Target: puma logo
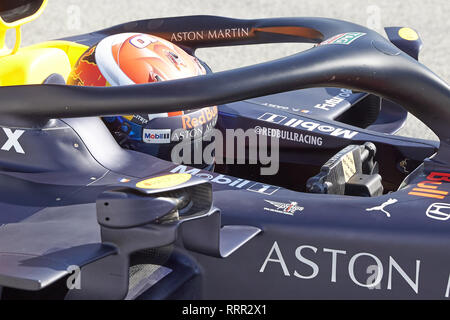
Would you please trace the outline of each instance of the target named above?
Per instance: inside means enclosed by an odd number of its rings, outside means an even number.
[[[391,217],[390,216],[389,212],[388,212],[383,209],[387,206],[398,202],[398,200],[396,199],[390,198],[385,202],[379,206],[378,206],[371,208],[367,208],[366,211],[381,211],[387,215],[387,217]]]

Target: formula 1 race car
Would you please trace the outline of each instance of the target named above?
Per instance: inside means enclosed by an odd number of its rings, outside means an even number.
[[[410,299],[448,298],[450,294],[450,156],[450,91],[447,83],[417,61],[422,43],[416,31],[403,27],[386,28],[388,39],[363,26],[339,20],[322,18],[288,18],[241,20],[210,16],[192,16],[135,21],[92,33],[20,48],[20,26],[40,16],[47,0],[15,0],[0,3],[0,105],[0,298],[5,299]],[[311,49],[277,60],[214,74],[194,53],[198,48],[283,42],[311,43]],[[208,163],[172,162],[170,156],[176,148],[175,135],[189,142],[188,149],[207,151],[205,132],[224,137],[226,144],[241,137],[228,131],[245,132],[243,155],[232,147],[215,151]],[[440,142],[409,138],[393,135],[405,124],[407,111],[417,116],[438,135]],[[265,155],[279,165],[275,173],[263,174],[274,163],[245,161],[254,153],[262,155],[265,147],[273,148]],[[16,46],[10,50],[3,46],[6,30],[16,29]]]

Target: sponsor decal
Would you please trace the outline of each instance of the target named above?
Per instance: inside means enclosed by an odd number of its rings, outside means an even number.
[[[330,272],[329,279],[330,283],[345,282],[349,280],[341,278],[346,275],[337,272],[339,266],[344,263],[348,272],[348,277],[355,286],[370,289],[385,285],[387,290],[394,290],[394,283],[397,287],[402,279],[402,287],[409,288],[411,293],[419,294],[420,273],[421,261],[417,259],[413,260],[406,266],[401,266],[393,256],[384,257],[380,257],[368,252],[361,252],[349,255],[346,250],[325,248],[321,249],[312,245],[300,245],[295,250],[295,259],[299,262],[294,265],[287,265],[285,257],[277,241],[275,241],[264,260],[259,270],[260,273],[270,272],[272,278],[276,272],[280,272],[283,277],[293,277],[304,280],[311,280],[316,278],[323,268],[322,272]],[[355,266],[363,266],[364,262],[369,266],[375,266],[376,272],[371,275],[370,279],[361,278],[360,273],[355,270]],[[329,261],[323,262],[325,256],[329,256]]]
[[[448,203],[433,203],[427,208],[426,213],[427,217],[437,220],[445,221],[450,219],[450,204]]]
[[[277,192],[280,188],[280,187],[273,186],[260,183],[256,183],[247,188],[248,191],[259,193],[266,195],[272,195]]]
[[[128,120],[133,121],[139,124],[146,124],[150,121],[147,119],[146,119],[142,116],[138,114],[135,114],[131,116],[131,120],[130,118],[127,118]]]
[[[257,102],[256,104],[267,107],[281,110],[288,111],[291,109],[295,112],[308,113],[310,113],[310,110],[299,108],[295,108],[293,107],[291,108],[287,106],[284,106],[276,104],[264,102]]]
[[[209,40],[226,39],[230,39],[243,38],[249,37],[250,32],[250,28],[226,28],[224,29],[201,30],[197,31],[190,31],[173,33],[170,38],[170,42],[192,41]]]
[[[263,200],[271,204],[271,205],[276,208],[270,208],[264,207],[264,210],[267,211],[279,213],[293,216],[296,211],[303,211],[304,207],[298,206],[297,207],[297,202],[284,203],[268,200]]]
[[[258,116],[258,120],[261,120],[276,124],[279,124],[286,119],[287,119],[287,117],[270,113],[266,113],[259,117]]]
[[[130,38],[129,42],[135,47],[139,49],[141,49],[145,48],[149,45],[158,41],[157,39],[149,35],[141,34]]]
[[[20,143],[19,140],[25,131],[26,130],[20,130],[18,129],[14,131],[12,129],[8,128],[2,128],[7,138],[7,140],[0,149],[4,151],[9,151],[13,148],[16,153],[25,154],[25,152]]]
[[[444,199],[448,195],[448,191],[439,190],[439,188],[443,182],[450,182],[450,174],[448,173],[431,172],[427,177],[425,181],[418,183],[416,187],[411,190],[408,194],[423,197],[438,199]]]
[[[178,141],[186,139],[195,139],[200,138],[208,133],[213,130],[217,122],[217,117],[216,117],[210,122],[209,122],[204,126],[199,126],[192,129],[185,130],[181,128],[173,131],[171,140],[174,141]]]
[[[169,129],[144,129],[143,132],[143,142],[148,143],[155,144],[170,143],[171,141],[171,130]]]
[[[227,177],[222,174],[215,176],[208,171],[202,171],[201,169],[193,168],[189,168],[183,165],[179,165],[170,171],[172,173],[184,173],[201,178],[205,179],[217,184],[228,185],[240,189],[250,183],[252,181],[241,179],[231,179],[231,177]]]
[[[147,179],[139,182],[135,186],[141,189],[162,189],[176,186],[184,183],[190,180],[192,176],[187,173],[179,173],[173,174]]]
[[[275,104],[264,102],[258,102],[258,104],[266,107],[277,109],[283,110],[287,111],[291,109],[290,108],[286,106],[283,106]]]
[[[199,138],[203,136],[203,129],[202,127],[198,127],[191,130],[186,130],[178,129],[173,132],[172,137],[172,141],[178,141],[188,139],[195,139]]]
[[[169,171],[172,173],[184,173],[211,181],[213,183],[221,185],[227,185],[239,189],[248,188],[245,190],[249,191],[259,193],[266,195],[271,195],[277,192],[281,188],[279,187],[273,186],[260,183],[254,183],[250,185],[251,181],[239,178],[234,178],[225,176],[221,174],[216,176],[212,174],[208,171],[202,171],[201,169],[193,168],[189,168],[184,165],[180,165]]]
[[[300,119],[287,117],[278,115],[271,113],[265,113],[257,119],[268,122],[285,126],[293,128],[301,128],[311,132],[317,132],[327,134],[333,136],[339,137],[341,136],[346,139],[351,139],[359,133],[357,131],[353,131],[346,129],[338,128],[328,125],[322,125],[319,123],[312,121],[307,121]]]
[[[179,66],[181,65],[186,66],[181,57],[175,53],[174,52],[165,50],[166,55],[171,62],[178,67]]]
[[[217,105],[213,107],[211,107],[205,108],[200,111],[200,115],[183,115],[182,118],[182,127],[184,130],[191,129],[201,126],[217,117],[218,111]]]
[[[419,39],[419,37],[416,31],[412,29],[407,27],[402,27],[404,28],[399,29],[398,34],[401,38],[410,41],[414,41]]]
[[[321,110],[329,111],[330,109],[335,107],[341,103],[342,102],[347,100],[344,99],[349,97],[353,94],[351,90],[347,89],[341,89],[339,94],[335,96],[330,99],[326,99],[324,103],[315,105],[314,108],[323,109]]]
[[[320,43],[319,46],[322,45],[335,44],[348,45],[350,44],[359,38],[365,35],[366,35],[366,33],[358,32],[346,32],[348,33],[344,33],[336,35]]]
[[[322,137],[319,137],[311,135],[304,134],[296,132],[292,132],[278,129],[264,127],[256,126],[254,129],[256,134],[269,137],[273,137],[284,140],[297,142],[307,144],[318,146],[322,145],[323,141]]]
[[[391,198],[379,206],[376,206],[371,208],[367,208],[366,211],[380,211],[386,214],[387,217],[391,217],[390,213],[387,211],[385,209],[386,206],[394,204],[398,202],[398,200],[396,199]]]

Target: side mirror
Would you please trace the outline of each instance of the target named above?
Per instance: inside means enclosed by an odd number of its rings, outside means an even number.
[[[21,26],[24,24],[32,21],[39,17],[46,7],[48,0],[2,0],[0,3],[0,57],[16,53],[20,47],[21,39]],[[5,48],[5,42],[6,34],[9,29],[15,29],[16,33],[16,41],[12,51]]]

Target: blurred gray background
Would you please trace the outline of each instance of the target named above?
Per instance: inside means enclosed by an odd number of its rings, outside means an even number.
[[[419,60],[448,82],[450,78],[450,68],[448,61],[450,42],[447,36],[450,31],[450,0],[412,0],[408,1],[392,0],[274,0],[158,0],[49,0],[48,6],[42,17],[23,27],[23,44],[27,45],[38,42],[92,31],[129,21],[148,18],[203,14],[226,16],[236,18],[256,18],[294,16],[311,16],[343,19],[367,26],[384,35],[383,26],[408,26],[418,31],[424,42],[424,46]],[[262,62],[298,52],[308,47],[304,45],[292,44],[277,44],[202,50],[198,54],[216,71]],[[410,116],[406,125],[398,134],[428,139],[436,139],[435,135],[414,117]]]

